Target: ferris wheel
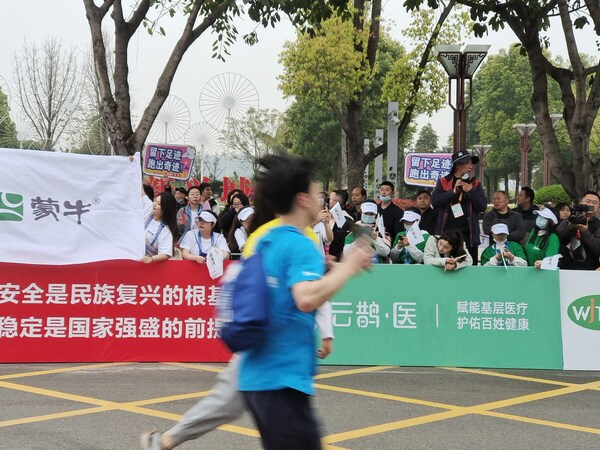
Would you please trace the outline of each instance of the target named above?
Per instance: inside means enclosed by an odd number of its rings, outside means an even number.
[[[200,180],[204,175],[204,166],[207,156],[215,156],[217,155],[220,142],[220,136],[218,131],[205,122],[199,122],[191,125],[186,132],[184,140],[185,144],[194,146],[198,152],[196,154],[196,159],[200,164]]]
[[[156,142],[167,143],[176,141],[184,136],[190,124],[190,110],[184,101],[177,96],[169,95],[160,110],[150,130],[149,134]]]
[[[259,98],[257,90],[252,82],[240,74],[231,72],[226,72],[215,76],[208,81],[204,86],[201,92],[199,100],[200,111],[205,121],[216,129],[222,131],[226,129],[231,119],[241,119],[249,108],[259,108]]]

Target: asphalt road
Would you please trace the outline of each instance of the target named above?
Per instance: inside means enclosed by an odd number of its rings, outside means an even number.
[[[585,449],[600,448],[600,416],[597,405],[600,401],[600,372],[583,372],[402,367],[356,367],[322,366],[316,383],[318,388],[315,405],[322,422],[325,449]],[[138,436],[144,430],[169,428],[181,415],[210,389],[222,364],[6,364],[0,365],[0,449],[66,449],[89,450],[138,448]],[[260,449],[260,441],[250,417],[245,415],[235,422],[179,447],[183,449]]]

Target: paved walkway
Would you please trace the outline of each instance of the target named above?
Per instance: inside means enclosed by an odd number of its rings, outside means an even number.
[[[317,381],[316,407],[323,424],[324,443],[326,449],[585,449],[600,448],[600,391],[600,372],[584,372],[385,367],[346,367],[322,366]],[[136,449],[139,432],[150,429],[166,429],[179,419],[182,413],[208,392],[223,364],[124,364],[0,364],[0,449]],[[246,416],[180,448],[241,449],[257,449],[261,446],[250,416]]]

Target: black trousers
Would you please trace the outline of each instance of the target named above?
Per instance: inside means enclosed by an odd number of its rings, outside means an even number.
[[[265,450],[321,450],[321,440],[318,422],[312,411],[310,396],[290,388],[281,390],[265,391],[249,391],[243,392],[244,398],[260,433],[263,446]]]

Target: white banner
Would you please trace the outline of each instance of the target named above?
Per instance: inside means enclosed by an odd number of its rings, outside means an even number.
[[[600,370],[600,365],[600,313],[600,273],[596,271],[577,271],[561,270],[560,275],[560,293],[564,370]]]
[[[0,148],[0,261],[5,262],[58,265],[117,259],[141,259],[144,253],[144,227],[141,208],[141,174],[139,154],[131,162],[128,157],[120,156],[111,157]]]

